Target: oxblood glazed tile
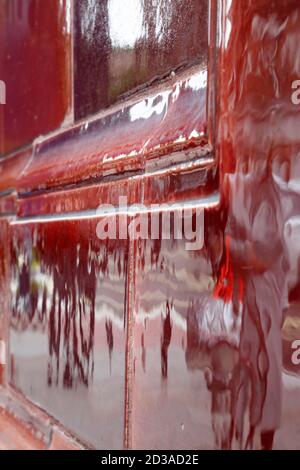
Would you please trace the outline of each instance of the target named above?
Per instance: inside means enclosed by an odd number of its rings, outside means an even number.
[[[173,79],[168,86],[155,88],[150,95],[139,96],[125,104],[83,123],[58,134],[36,145],[32,159],[18,180],[18,188],[20,192],[43,189],[96,180],[101,177],[113,174],[119,175],[134,171],[143,171],[147,159],[161,158],[172,152],[198,148],[201,155],[209,152],[206,133],[206,70],[196,67]]]
[[[73,187],[59,191],[48,192],[24,197],[18,200],[18,217],[26,217],[50,214],[54,214],[58,215],[70,212],[77,212],[91,210],[97,210],[101,204],[109,204],[118,209],[120,202],[120,198],[126,197],[128,206],[142,201],[143,181],[143,177],[136,177],[119,180],[109,180],[100,184],[96,184],[80,187]]]
[[[74,3],[75,29],[74,63],[75,67],[75,118],[80,119],[97,112],[138,87],[169,74],[181,66],[197,62],[205,66],[207,62],[208,30],[208,0],[163,0],[157,4],[151,0],[91,0],[79,0]]]
[[[172,232],[170,240],[150,240],[138,242],[136,258],[135,287],[133,362],[132,397],[131,395],[132,411],[131,419],[132,429],[130,443],[133,448],[145,449],[200,449],[214,447],[214,439],[211,427],[211,393],[205,381],[205,371],[213,361],[213,352],[208,339],[203,336],[202,342],[194,322],[196,314],[207,301],[212,303],[213,290],[215,283],[215,270],[222,255],[223,235],[219,212],[215,209],[205,213],[205,243],[202,249],[191,251],[186,250],[186,240],[176,240]]]
[[[218,189],[218,172],[213,158],[209,156],[207,160],[199,159],[188,165],[185,169],[181,166],[177,167],[171,167],[167,170],[130,177],[120,180],[111,180],[97,184],[80,187],[72,187],[67,189],[28,196],[18,199],[17,213],[19,217],[35,217],[48,214],[62,214],[75,211],[96,210],[102,204],[109,204],[116,208],[125,204],[120,198],[126,198],[126,205],[130,205],[142,203],[148,206],[157,203],[169,203],[209,197],[217,193]]]
[[[299,318],[299,285],[300,281],[299,222],[300,201],[299,194],[299,163],[300,147],[299,130],[300,120],[299,107],[292,103],[292,82],[300,78],[300,62],[293,59],[297,54],[300,37],[300,18],[299,3],[293,0],[269,2],[265,0],[246,2],[224,0],[223,5],[223,19],[224,29],[221,36],[218,88],[217,158],[220,162],[222,205],[227,208],[225,233],[230,239],[230,261],[233,265],[234,278],[244,283],[242,327],[239,343],[239,366],[243,379],[245,394],[247,382],[253,385],[249,395],[252,405],[240,407],[235,418],[245,425],[247,415],[251,425],[250,432],[244,427],[249,446],[270,449],[299,449],[299,368],[294,341],[300,337]]]
[[[12,311],[10,325],[9,383],[24,394],[26,398],[39,405],[84,441],[98,448],[123,448],[126,332],[127,240],[101,242],[96,235],[97,219],[67,220],[20,224],[18,220],[12,224],[11,246],[12,250]]]
[[[0,6],[0,27],[2,38],[0,49],[0,62],[1,78],[6,84],[6,105],[2,107],[2,119],[0,153],[5,154],[29,143],[35,138],[59,127],[67,117],[70,111],[71,99],[71,78],[70,74],[71,58],[71,5],[70,0],[53,0],[49,1],[41,0],[2,0]]]
[[[182,242],[160,240],[142,243],[138,250],[135,282],[136,296],[134,330],[131,433],[132,447],[171,448],[299,448],[299,364],[293,362],[293,342],[299,335],[299,212],[300,206],[298,177],[299,137],[299,111],[291,102],[291,83],[300,74],[299,63],[293,60],[299,40],[299,9],[296,1],[270,3],[266,1],[242,3],[230,0],[223,2],[222,32],[219,64],[217,158],[220,163],[222,197],[219,218],[205,220],[207,235],[203,253],[192,253],[185,250]],[[225,302],[226,309],[222,319],[217,302]],[[147,422],[147,434],[142,432]],[[197,265],[193,258],[198,255]]]
[[[94,238],[96,220],[58,220],[32,224],[20,219],[13,223],[13,309],[11,321],[11,383],[34,401],[40,403],[77,434],[100,447],[122,446],[124,399],[127,405],[125,420],[126,443],[135,448],[299,448],[299,363],[293,363],[293,342],[299,339],[299,154],[299,110],[291,101],[291,85],[300,75],[297,53],[300,19],[298,1],[287,0],[283,2],[223,0],[218,65],[216,159],[220,165],[221,206],[206,211],[204,248],[188,252],[184,240],[158,238],[129,244],[125,241],[104,243]],[[134,196],[147,203],[176,200],[190,202],[195,196],[205,196],[205,186],[214,190],[215,167],[187,171],[187,166],[180,176],[173,170],[150,176],[147,171],[170,163],[170,152],[197,149],[205,160],[210,149],[206,136],[206,85],[200,71],[196,87],[192,77],[168,90],[162,89],[148,101],[144,98],[82,124],[36,146],[17,186],[21,193],[50,188],[66,189],[65,185],[86,182],[96,184],[96,179],[115,172],[146,171],[141,187]],[[126,183],[111,182],[111,189],[75,188],[65,205],[84,210],[79,194],[86,198],[86,205],[93,208],[92,191],[105,201],[117,198],[116,188],[126,188]],[[58,192],[53,195],[22,194],[21,215],[32,215],[38,211],[65,210],[57,198]],[[130,333],[126,344],[124,324],[129,306]],[[97,298],[106,311],[97,320]],[[82,396],[85,400],[84,409],[74,405]],[[77,421],[84,414],[90,423]],[[92,354],[89,339],[94,330]],[[128,277],[128,263],[135,268]],[[125,346],[129,348],[125,370]],[[206,146],[206,154],[201,153],[201,145]],[[90,327],[94,315],[95,328]]]

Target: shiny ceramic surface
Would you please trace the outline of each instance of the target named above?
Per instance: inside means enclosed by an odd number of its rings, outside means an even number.
[[[213,75],[216,82],[215,107],[206,104],[206,85],[193,87],[193,76],[163,86],[148,98],[143,96],[37,144],[29,155],[25,153],[2,162],[1,190],[6,190],[4,174],[18,193],[4,194],[1,209],[16,211],[16,217],[9,221],[10,254],[12,270],[1,277],[11,286],[9,382],[90,445],[111,447],[169,449],[260,449],[299,448],[300,418],[299,395],[299,369],[293,341],[300,340],[299,317],[299,106],[292,102],[293,81],[300,78],[297,50],[300,30],[298,2],[291,0],[269,2],[264,0],[224,0],[213,3],[212,15],[218,14],[217,64],[208,63],[209,83]],[[144,222],[154,213],[167,214],[172,213],[171,207],[150,208],[151,204],[176,203],[175,212],[186,205],[195,212],[200,206],[204,211],[204,241],[198,249],[187,250],[185,239],[178,239],[173,216],[168,239],[160,230],[157,237],[99,241],[96,224],[104,214],[95,211],[100,203],[118,205],[119,196],[129,195],[129,203],[144,204],[131,212],[119,206],[117,218],[128,215],[124,222],[126,227],[143,214]],[[208,108],[217,112],[210,121],[215,139],[208,143],[206,113]],[[203,69],[198,66],[196,76],[203,77]],[[110,206],[109,218],[115,213]],[[138,118],[132,119],[133,109]]]
[[[35,138],[58,128],[67,118],[71,108],[72,93],[71,82],[71,13],[69,0],[1,0],[0,5],[0,79],[6,83],[6,106],[1,106],[0,131],[0,155],[9,153],[18,148],[30,143]]]
[[[173,159],[168,157],[169,153],[181,152],[173,162],[184,162],[205,156],[210,149],[208,145],[206,107],[207,79],[207,70],[197,66],[184,72],[167,83],[163,88],[155,87],[150,94],[140,96],[101,115],[59,133],[54,136],[41,139],[29,149],[15,153],[2,161],[3,170],[0,174],[0,190],[16,188],[20,194],[48,188],[56,188],[83,182],[92,182],[104,177],[131,172],[145,172],[154,160],[158,161],[157,166],[169,166]]]
[[[225,234],[229,237],[230,259],[234,273],[233,277],[243,284],[244,291],[240,298],[243,304],[242,324],[239,339],[239,380],[244,383],[242,393],[236,400],[245,400],[245,394],[250,394],[251,401],[248,408],[238,413],[240,440],[249,418],[248,446],[299,448],[299,366],[295,361],[293,341],[299,336],[298,286],[299,280],[298,260],[299,256],[298,228],[300,204],[298,187],[299,145],[299,107],[292,101],[293,83],[300,75],[299,61],[295,60],[299,40],[300,22],[299,6],[297,1],[253,2],[223,1],[224,21],[220,53],[219,88],[218,152],[221,165],[221,187],[228,210]]]
[[[13,222],[11,239],[12,267],[11,287],[12,299],[12,311],[10,323],[10,351],[9,382],[29,399],[43,408],[86,442],[98,448],[119,448],[123,446],[125,373],[126,315],[128,249],[126,241],[101,243],[96,234],[96,222],[92,220],[76,220],[44,223],[30,223],[23,225]]]
[[[151,240],[141,241],[138,246],[136,260],[136,295],[134,309],[134,335],[132,403],[132,425],[131,444],[133,448],[144,449],[204,449],[213,448],[214,440],[211,426],[210,405],[211,395],[203,372],[213,363],[210,345],[213,341],[213,336],[209,338],[209,328],[199,340],[194,320],[197,314],[204,314],[205,304],[212,304],[211,300],[215,283],[214,268],[222,256],[223,236],[218,212],[214,209],[205,211],[205,226],[209,228],[205,233],[205,243],[201,249],[190,251],[186,250],[186,240],[176,240],[173,232],[170,240]],[[147,422],[147,433],[142,431]]]
[[[76,119],[83,118],[112,104],[119,98],[147,84],[176,72],[178,68],[196,63],[206,66],[207,55],[208,5],[207,0],[161,0],[157,2],[149,0],[79,0],[74,3],[75,26],[74,55],[75,74],[74,78],[75,112]]]
[[[90,182],[115,175],[124,175],[135,172],[145,172],[149,161],[158,159],[161,166],[164,159],[167,159],[169,153],[180,151],[187,152],[186,157],[183,153],[181,160],[186,161],[206,154],[208,150],[206,126],[206,105],[207,71],[197,66],[171,81],[162,90],[161,87],[152,90],[150,94],[136,98],[90,120],[75,126],[48,139],[42,140],[34,146],[31,160],[22,172],[16,184],[20,193],[26,193],[36,189],[55,188],[82,182]]]

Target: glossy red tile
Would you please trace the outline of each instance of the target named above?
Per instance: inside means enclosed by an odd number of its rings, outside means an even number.
[[[166,76],[180,67],[197,63],[206,66],[208,43],[208,0],[163,0],[157,3],[150,0],[91,0],[79,0],[74,3],[75,29],[74,63],[75,69],[74,89],[75,93],[75,118],[81,119],[102,109],[113,103],[118,99],[144,85]]]
[[[14,220],[0,222],[0,274],[4,311],[8,308],[8,284],[11,290],[9,382],[83,440],[100,448],[123,447],[163,449],[260,449],[299,448],[299,362],[300,352],[299,173],[299,109],[292,99],[294,81],[300,77],[297,55],[300,15],[297,1],[225,0],[211,3],[218,20],[217,52],[215,63],[186,70],[148,92],[39,143],[29,153],[1,161],[0,191],[16,188],[18,193],[4,194],[0,207],[4,213],[9,207],[18,212]],[[96,235],[99,203],[118,205],[119,196],[129,195],[128,203],[139,203],[126,222],[138,238],[100,241]],[[98,55],[92,35],[107,37],[111,3],[101,3],[81,2],[84,35],[91,31],[91,57]],[[178,234],[189,219],[191,232],[204,235],[204,245],[190,251]],[[90,99],[106,107],[112,80],[110,76]],[[117,57],[106,41],[103,66],[109,74],[110,58]],[[156,205],[176,202],[169,226],[162,218],[173,209]],[[153,214],[161,216],[156,234],[149,236]],[[217,81],[207,106],[207,70],[211,73],[208,82]],[[196,209],[205,208],[204,226],[197,226]],[[206,111],[210,107],[210,136],[216,136],[208,144]],[[105,21],[102,27],[95,19],[103,12]],[[194,211],[191,218],[180,212],[187,208]],[[142,236],[143,222],[150,220],[145,229],[147,237]],[[153,20],[149,3],[147,25]],[[88,97],[83,112],[90,113]],[[95,14],[84,15],[88,5]],[[184,21],[177,28],[179,38]],[[10,243],[12,248],[7,255],[5,248]],[[146,47],[151,50],[153,36]],[[11,261],[13,275],[8,274]]]
[[[242,325],[239,343],[239,363],[243,392],[237,399],[250,398],[246,446],[250,448],[299,448],[298,424],[300,409],[296,398],[299,369],[294,362],[294,349],[293,340],[300,335],[298,324],[299,312],[299,244],[296,240],[299,229],[299,211],[300,207],[298,175],[300,141],[298,131],[300,122],[299,108],[292,101],[293,83],[300,75],[300,62],[294,60],[298,49],[300,18],[298,2],[291,0],[280,2],[254,1],[245,3],[225,0],[223,4],[223,24],[219,60],[219,81],[217,102],[219,106],[217,148],[220,165],[223,206],[228,208],[225,232],[228,242],[233,281],[235,288],[242,282],[244,286],[242,298],[243,308]],[[245,423],[246,406],[239,404],[235,411],[238,420]],[[292,323],[295,327],[292,335]]]
[[[213,338],[198,331],[197,320],[205,319],[205,314],[202,310],[206,303],[213,305],[213,291],[215,283],[215,269],[222,255],[223,245],[223,237],[219,213],[214,209],[205,213],[205,243],[201,249],[188,251],[185,240],[176,240],[174,231],[169,239],[139,241],[136,256],[134,324],[132,403],[132,424],[131,447],[142,449],[208,449],[214,447],[211,410],[212,394],[205,380],[205,371],[212,365],[214,350]],[[233,347],[229,354],[236,354]]]
[[[125,177],[138,172],[146,172],[147,162],[158,160],[163,164],[165,158],[170,165],[168,154],[179,151],[183,153],[181,160],[187,161],[196,157],[203,157],[212,150],[208,145],[206,131],[206,93],[207,71],[196,66],[170,81],[165,87],[155,87],[151,92],[133,99],[90,120],[74,126],[40,142],[34,147],[32,156],[18,180],[17,189],[22,193],[81,183],[93,183],[104,177],[116,175]]]
[[[99,241],[96,231],[97,220],[90,219],[82,220],[49,221],[42,223],[30,223],[20,224],[18,220],[12,223],[11,245],[12,249],[12,311],[10,323],[10,333],[9,382],[28,399],[39,405],[85,442],[98,448],[122,448],[124,435],[125,350],[126,344],[127,240]]]
[[[6,83],[6,104],[1,107],[2,118],[1,119],[0,154],[7,154],[18,148],[30,143],[34,138],[60,127],[71,111],[72,88],[71,65],[71,2],[67,0],[55,0],[51,1],[39,0],[1,0],[0,5],[0,28],[1,32],[0,53],[0,61],[1,79]]]

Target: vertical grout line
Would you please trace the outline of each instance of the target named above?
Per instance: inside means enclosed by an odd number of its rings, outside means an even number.
[[[127,298],[126,307],[127,327],[125,361],[125,399],[124,422],[124,449],[128,450],[132,448],[132,394],[134,366],[133,364],[134,358],[134,314],[135,298],[136,284],[135,280],[136,260],[136,241],[129,239],[128,252],[128,259],[126,291]]]

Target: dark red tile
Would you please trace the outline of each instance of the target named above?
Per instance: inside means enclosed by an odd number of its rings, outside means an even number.
[[[113,109],[103,116],[76,125],[38,143],[30,160],[22,172],[17,183],[18,191],[25,192],[83,182],[95,182],[101,178],[115,175],[125,177],[136,172],[144,172],[150,161],[155,170],[154,160],[160,161],[160,165],[170,165],[169,153],[182,152],[181,158],[183,162],[206,155],[212,149],[207,145],[206,126],[206,91],[207,71],[197,66],[177,76],[164,87],[154,87],[150,95],[136,97],[122,108]]]
[[[10,383],[24,394],[26,398],[37,404],[57,419],[65,428],[70,430],[85,442],[98,448],[123,448],[126,332],[127,240],[103,242],[97,238],[96,230],[97,220],[91,219],[41,222],[12,225],[12,313],[10,325],[10,350],[9,371]]]
[[[170,239],[149,240],[138,242],[136,261],[134,322],[132,404],[132,425],[131,444],[133,448],[146,449],[202,449],[214,447],[214,437],[211,427],[211,403],[212,397],[205,380],[205,370],[211,366],[212,358],[211,338],[198,332],[197,321],[201,322],[202,310],[205,304],[213,305],[213,290],[215,283],[215,268],[222,252],[223,237],[218,213],[206,213],[205,228],[205,243],[202,249],[189,252],[186,247],[186,240],[176,240],[172,231]]]
[[[113,103],[119,98],[147,83],[167,75],[181,66],[196,63],[207,65],[208,31],[208,0],[164,0],[158,3],[148,0],[110,0],[77,0],[75,4],[75,47],[74,51],[75,79],[75,112],[76,120],[92,114]]]
[[[0,53],[0,66],[1,74],[0,79],[6,83],[6,104],[1,107],[2,117],[0,145],[0,153],[5,154],[29,143],[41,134],[45,134],[59,127],[67,117],[70,111],[71,101],[71,21],[70,1],[53,0],[49,1],[41,0],[2,0],[0,4],[0,28],[1,32]]]

